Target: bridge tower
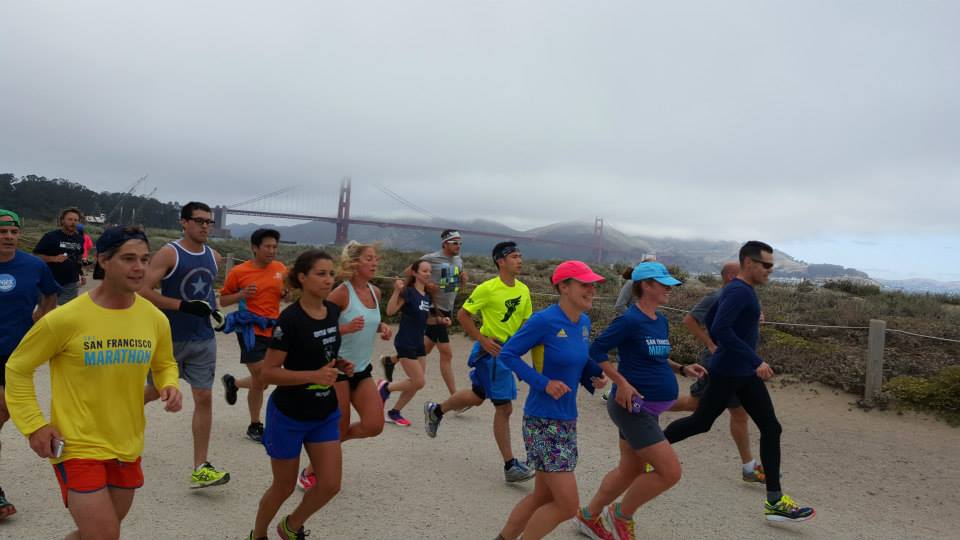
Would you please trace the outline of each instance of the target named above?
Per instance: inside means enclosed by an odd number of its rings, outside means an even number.
[[[336,224],[336,228],[335,245],[345,245],[348,240],[348,232],[350,213],[350,203],[351,181],[351,177],[343,177],[339,193],[339,200]]]
[[[595,222],[593,243],[594,245],[594,259],[596,263],[602,263],[603,261],[604,238],[603,231],[603,217],[596,217]]]

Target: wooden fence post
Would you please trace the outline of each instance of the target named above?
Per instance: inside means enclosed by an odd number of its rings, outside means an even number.
[[[869,326],[868,344],[864,400],[866,404],[873,405],[876,396],[881,390],[883,382],[883,359],[885,340],[886,322],[882,320],[871,319]]]

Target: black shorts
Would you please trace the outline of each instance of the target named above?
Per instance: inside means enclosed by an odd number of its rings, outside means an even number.
[[[481,386],[477,385],[472,385],[471,389],[475,395],[479,397],[482,400],[487,400],[486,395],[484,390]],[[499,407],[508,404],[512,403],[512,400],[506,399],[490,399],[491,403],[496,407]]]
[[[362,380],[371,378],[372,372],[372,364],[360,372],[356,372],[350,377],[344,374],[338,374],[337,382],[345,381],[349,381],[349,387],[351,391],[356,390],[356,389]]]
[[[0,386],[5,387],[5,367],[9,358],[9,355],[0,355]]]
[[[417,359],[426,356],[426,351],[424,345],[421,343],[419,347],[411,347],[413,348],[395,346],[397,355],[398,358],[409,359]]]
[[[698,379],[693,383],[691,384],[690,391],[690,395],[698,400],[701,399],[704,394],[709,383],[709,375],[704,375],[703,377]],[[737,408],[742,406],[738,398],[734,393],[727,404],[727,408]]]
[[[260,362],[264,359],[268,346],[270,342],[270,338],[264,336],[256,335],[253,349],[248,351],[244,346],[242,334],[238,333],[237,336],[241,352],[241,356],[240,360],[243,364]]]
[[[449,336],[447,326],[443,324],[438,324],[434,325],[426,325],[425,337],[434,343],[449,343]]]

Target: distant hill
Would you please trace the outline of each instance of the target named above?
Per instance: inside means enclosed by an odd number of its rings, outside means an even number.
[[[604,232],[605,262],[633,264],[646,254],[654,254],[664,264],[677,265],[691,273],[716,273],[725,261],[735,260],[741,243],[731,241],[691,240],[629,235],[606,225]],[[564,243],[568,245],[529,243],[522,243],[523,253],[532,258],[558,259],[573,258],[593,260],[592,249],[576,245],[591,246],[593,242],[593,223],[569,222],[557,223],[524,231],[516,230],[499,223],[483,220],[458,222],[459,228],[502,233],[504,238],[516,236],[541,238]],[[428,251],[439,249],[439,234],[434,231],[423,231],[350,225],[350,238],[363,242],[380,242],[385,246],[401,250]],[[830,264],[808,264],[793,258],[788,254],[777,251],[775,257],[778,266],[776,276],[784,278],[822,279],[849,277],[868,278],[867,274],[858,270]],[[327,244],[335,237],[335,224],[320,222],[310,222],[291,226],[276,226],[285,240],[309,244]],[[465,235],[464,254],[488,255],[494,244],[501,240],[496,238]],[[246,237],[254,230],[265,225],[249,224],[229,224],[228,228],[234,237]],[[446,222],[407,219],[400,222],[445,227]]]
[[[18,177],[9,173],[0,173],[0,200],[3,208],[15,211],[27,222],[51,221],[57,218],[61,209],[69,207],[77,207],[88,216],[104,214],[108,222],[141,225],[154,228],[179,229],[179,216],[180,204],[175,202],[164,203],[154,198],[125,193],[109,192],[96,192],[78,183],[61,178],[49,179],[43,176],[29,175]]]

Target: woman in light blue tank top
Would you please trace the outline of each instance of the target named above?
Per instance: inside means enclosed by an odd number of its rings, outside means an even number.
[[[381,291],[370,282],[376,275],[378,261],[377,246],[350,241],[344,248],[341,255],[338,277],[342,282],[330,294],[327,300],[341,307],[339,330],[342,337],[340,356],[354,364],[354,376],[340,375],[335,387],[341,413],[340,428],[340,441],[378,436],[384,428],[383,403],[371,376],[372,369],[371,362],[376,335],[385,341],[392,338],[392,329],[381,321],[380,306]],[[312,468],[308,467],[301,472],[298,485],[308,490],[316,482]],[[359,421],[351,423],[351,404],[360,415]]]

